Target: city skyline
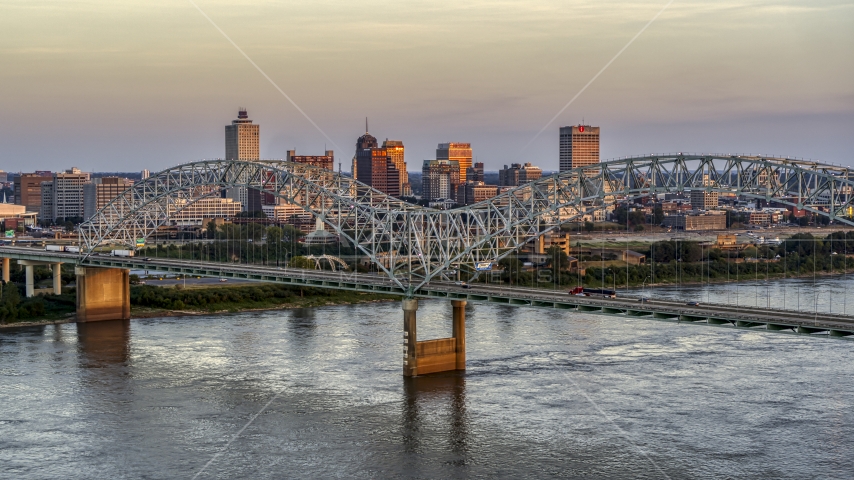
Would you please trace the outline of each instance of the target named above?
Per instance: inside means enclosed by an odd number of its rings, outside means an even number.
[[[0,19],[7,41],[0,53],[6,66],[0,76],[11,92],[0,101],[6,114],[0,121],[0,167],[7,171],[30,171],[35,163],[42,169],[59,170],[72,163],[87,171],[130,170],[141,164],[154,171],[197,159],[221,157],[221,120],[232,118],[235,108],[245,106],[266,130],[260,147],[263,158],[284,158],[287,151],[347,151],[366,114],[383,136],[403,140],[413,161],[430,158],[438,141],[468,142],[489,171],[517,161],[530,161],[546,170],[558,170],[558,131],[561,126],[589,123],[606,129],[600,159],[656,152],[681,151],[786,155],[846,164],[854,142],[848,134],[854,121],[854,89],[849,80],[854,69],[852,23],[854,7],[840,2],[712,2],[672,3],[597,80],[526,149],[533,136],[664,6],[665,2],[589,4],[575,2],[442,3],[391,8],[389,3],[297,5],[199,3],[200,8],[330,137],[326,139],[191,5],[131,2],[118,5],[96,1],[85,4],[8,2]],[[395,59],[392,73],[372,64],[385,58]],[[363,80],[349,83],[339,73],[346,70]],[[376,59],[354,63],[353,56]]]

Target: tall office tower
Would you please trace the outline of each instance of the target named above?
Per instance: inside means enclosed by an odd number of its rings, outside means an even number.
[[[133,181],[125,178],[115,177],[104,177],[95,179],[90,183],[84,184],[83,188],[84,206],[84,211],[83,218],[88,219],[133,185]]]
[[[33,212],[40,212],[42,201],[41,182],[52,181],[53,177],[50,172],[41,172],[39,173],[30,173],[22,174],[14,179],[14,194],[16,204],[26,206],[26,211]]]
[[[361,182],[371,186],[373,169],[371,149],[378,147],[377,139],[368,133],[366,120],[366,130],[365,134],[359,137],[357,141],[354,159],[355,170],[353,175]]]
[[[84,218],[84,206],[83,185],[90,182],[90,174],[81,172],[79,168],[72,168],[63,173],[55,173],[51,181],[41,182],[41,193],[42,203],[40,209],[40,217],[45,220]]]
[[[409,189],[409,182],[405,159],[405,149],[402,141],[386,139],[383,143],[382,147],[386,150],[388,158],[393,166],[397,171],[399,177],[398,186],[398,190],[401,195]]]
[[[356,178],[361,182],[387,194],[397,197],[401,195],[401,176],[406,172],[399,169],[389,155],[387,148],[378,146],[377,139],[368,133],[366,121],[366,132],[357,141],[355,159]],[[400,148],[402,149],[402,142]]]
[[[465,177],[467,182],[484,182],[484,166],[483,162],[475,162],[473,166],[466,169],[466,173]]]
[[[246,109],[240,108],[238,114],[238,118],[229,125],[225,125],[225,160],[232,160],[256,161],[260,159],[259,136],[259,125],[255,124],[250,120]],[[248,201],[249,191],[246,187],[237,187],[226,190],[225,196],[241,203],[244,210],[248,210],[250,202]]]
[[[144,180],[150,177],[150,170],[146,169],[143,169],[141,172],[141,179]]]
[[[225,126],[225,134],[226,160],[245,160],[252,161],[260,159],[259,136],[259,125],[253,123],[248,117],[246,109],[240,108],[237,119],[232,121],[232,124]]]
[[[560,127],[560,153],[559,170],[562,172],[575,168],[598,164],[600,160],[599,155],[600,133],[600,127],[593,127],[585,125],[579,125],[575,126]]]
[[[311,165],[328,170],[334,170],[334,152],[331,150],[326,150],[325,155],[319,156],[296,155],[295,150],[287,150],[287,161]]]
[[[460,182],[460,167],[458,161],[442,160],[437,159],[435,160],[424,160],[422,168],[422,198],[429,200],[448,199],[454,199]]]
[[[436,153],[436,159],[454,161],[458,162],[460,173],[460,183],[465,183],[467,179],[467,169],[472,166],[472,149],[470,143],[451,143],[439,143]]]

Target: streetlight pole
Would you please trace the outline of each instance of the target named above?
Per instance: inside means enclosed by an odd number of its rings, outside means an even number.
[[[650,279],[652,277],[648,276],[643,280],[642,285],[642,297],[646,298],[645,297],[645,285],[646,281]]]

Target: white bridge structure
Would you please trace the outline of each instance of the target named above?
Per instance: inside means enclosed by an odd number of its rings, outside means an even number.
[[[32,265],[53,265],[56,280],[62,262],[76,265],[77,322],[130,319],[130,269],[149,269],[194,275],[275,283],[293,286],[378,293],[403,297],[403,375],[410,376],[465,369],[465,308],[468,301],[614,316],[622,319],[641,318],[742,329],[775,331],[819,337],[854,339],[854,317],[757,307],[671,302],[660,299],[640,302],[634,298],[598,298],[573,296],[562,290],[545,290],[478,282],[462,286],[449,280],[448,274],[463,268],[476,276],[479,265],[496,262],[544,234],[566,223],[623,202],[658,194],[691,191],[716,192],[763,200],[812,212],[852,226],[854,180],[848,168],[792,159],[746,156],[673,154],[620,159],[557,174],[510,190],[488,200],[448,211],[423,208],[391,197],[344,175],[310,166],[278,160],[256,162],[213,160],[193,162],[168,169],[131,186],[80,227],[80,252],[49,251],[18,246],[0,246],[4,280],[9,280],[11,259],[27,267],[28,296],[32,290]],[[383,275],[366,274],[337,268],[333,271],[183,259],[93,255],[98,247],[109,245],[132,248],[199,200],[220,195],[224,188],[256,189],[295,205],[318,218],[377,265]],[[415,316],[420,298],[451,300],[453,337],[418,341]]]
[[[796,159],[749,156],[671,154],[618,159],[557,174],[515,188],[483,202],[451,210],[437,210],[406,203],[341,174],[311,166],[279,160],[249,161],[207,160],[188,163],[164,170],[132,186],[79,227],[85,256],[101,245],[133,247],[138,239],[146,239],[173,216],[200,199],[219,195],[224,188],[256,189],[291,203],[314,215],[373,261],[391,280],[412,292],[434,279],[448,279],[448,273],[458,267],[476,274],[474,266],[481,262],[496,262],[538,237],[566,223],[624,201],[658,194],[693,191],[720,192],[792,206],[828,217],[838,222],[854,225],[854,176],[849,168]]]

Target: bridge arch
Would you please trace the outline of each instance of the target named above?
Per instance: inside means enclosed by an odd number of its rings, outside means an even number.
[[[145,238],[166,221],[180,199],[191,199],[211,194],[211,189],[244,188],[260,190],[294,204],[316,216],[369,257],[385,273],[403,288],[402,267],[407,271],[415,289],[434,278],[443,278],[453,266],[497,261],[523,247],[528,242],[586,214],[610,207],[620,202],[658,194],[697,190],[726,193],[774,202],[807,210],[854,226],[854,176],[849,168],[794,159],[753,156],[679,154],[624,158],[563,172],[510,190],[488,200],[473,205],[445,211],[424,208],[395,199],[349,177],[315,167],[278,160],[256,162],[213,160],[194,162],[171,168],[135,184],[80,226],[81,236],[87,252],[104,243],[132,245],[136,238]]]

